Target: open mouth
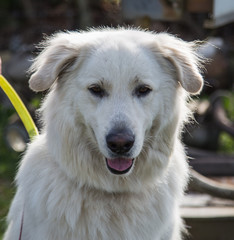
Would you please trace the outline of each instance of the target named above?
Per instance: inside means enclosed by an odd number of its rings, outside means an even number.
[[[106,159],[106,162],[107,166],[111,173],[118,175],[124,174],[128,172],[129,172],[133,165],[134,159],[126,158],[116,158],[112,159]]]

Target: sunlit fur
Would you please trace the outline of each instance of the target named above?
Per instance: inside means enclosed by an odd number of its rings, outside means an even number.
[[[181,129],[189,114],[186,102],[190,94],[197,94],[201,90],[203,82],[199,70],[200,59],[195,52],[195,45],[181,40],[165,33],[158,34],[140,30],[119,28],[121,29],[99,29],[81,33],[75,32],[59,33],[44,41],[42,52],[35,60],[31,69],[30,87],[37,92],[50,89],[42,104],[41,111],[43,127],[41,134],[32,141],[23,158],[16,179],[17,191],[8,216],[9,227],[5,235],[5,240],[18,240],[23,215],[23,240],[132,240],[180,240],[182,225],[179,212],[179,206],[188,177],[188,167],[180,137]],[[135,142],[130,157],[135,158],[132,170],[124,175],[114,175],[108,170],[105,160],[110,154],[106,145],[105,137],[110,130],[119,125],[129,128],[135,134]],[[94,83],[102,86],[108,94],[102,98],[94,97],[87,88]],[[150,86],[152,90],[148,95],[140,98],[133,94],[138,85],[143,83]]]

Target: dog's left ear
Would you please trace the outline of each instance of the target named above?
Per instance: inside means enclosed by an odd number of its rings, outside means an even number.
[[[172,64],[175,68],[178,80],[182,87],[188,92],[192,94],[198,94],[201,90],[203,86],[203,79],[200,72],[201,65],[203,60],[196,54],[196,43],[192,42],[187,42],[165,33],[158,34],[156,43],[157,47],[157,51],[159,50],[160,54]]]
[[[51,37],[47,40],[42,43],[43,50],[34,61],[29,71],[33,73],[29,81],[29,85],[31,89],[37,92],[46,90],[50,88],[57,79],[62,72],[72,65],[76,60],[78,61],[80,51],[80,47],[70,41],[68,37],[69,33],[58,33]]]

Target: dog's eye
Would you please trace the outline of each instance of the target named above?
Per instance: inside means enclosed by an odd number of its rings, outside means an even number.
[[[146,85],[141,85],[137,87],[135,91],[136,96],[139,97],[143,97],[149,94],[152,90],[152,88],[150,86]]]
[[[88,89],[91,94],[97,97],[101,98],[105,96],[106,94],[105,90],[98,85],[95,84],[90,86],[89,85]]]

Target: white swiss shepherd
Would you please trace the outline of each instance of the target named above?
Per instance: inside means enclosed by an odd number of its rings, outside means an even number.
[[[88,32],[69,32],[56,34],[44,41],[42,53],[35,59],[31,69],[32,75],[29,82],[31,89],[38,91],[50,90],[41,107],[43,130],[30,144],[22,161],[16,178],[17,192],[11,206],[8,217],[9,226],[5,234],[4,240],[176,240],[181,240],[183,226],[179,212],[179,206],[188,177],[188,166],[180,138],[181,129],[188,116],[187,99],[190,94],[198,94],[204,84],[199,70],[201,61],[196,52],[196,44],[185,42],[166,33],[155,33],[133,29],[120,28],[92,30]]]

